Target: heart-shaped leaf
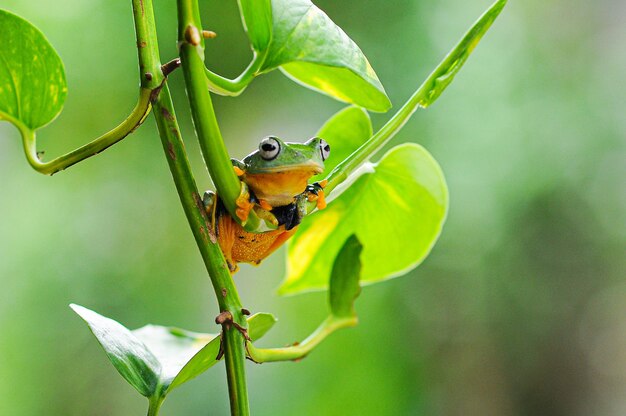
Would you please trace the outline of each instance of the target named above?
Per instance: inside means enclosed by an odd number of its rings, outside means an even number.
[[[360,169],[361,175],[355,182],[329,204],[327,208],[305,217],[297,232],[289,244],[287,276],[279,290],[280,294],[291,294],[305,291],[327,289],[332,266],[341,248],[350,235],[355,234],[363,246],[361,282],[367,284],[402,275],[414,268],[427,256],[439,236],[446,217],[448,205],[448,192],[442,171],[430,154],[419,145],[411,143],[398,146],[391,150],[376,164],[367,163]]]
[[[359,105],[374,111],[385,112],[392,106],[383,87],[365,56],[353,40],[323,12],[309,0],[271,0],[271,9],[268,9],[268,1],[240,0],[241,13],[253,48],[265,58],[258,72],[262,73],[278,68],[295,81],[342,101]],[[267,16],[271,17],[271,25],[268,44]]]
[[[150,325],[131,331],[117,322],[78,305],[71,305],[75,312],[85,320],[117,370],[140,394],[150,398],[164,398],[170,391],[201,374],[218,362],[217,357],[219,352],[220,340],[219,334],[208,334],[192,332],[178,328]],[[276,320],[271,314],[259,313],[248,318],[249,334],[253,340],[259,339],[272,327]]]
[[[57,53],[42,33],[30,23],[20,17],[0,9],[0,119],[5,119],[23,129],[33,131],[51,122],[61,111],[67,94],[67,90],[64,67]]]
[[[332,315],[338,318],[344,318],[356,316],[354,309],[354,301],[359,295],[361,290],[359,282],[362,267],[361,254],[363,248],[356,235],[351,235],[346,241],[336,257],[332,270],[329,287],[329,301]]]
[[[316,136],[322,138],[331,145],[331,150],[330,157],[323,163],[325,164],[324,171],[328,173],[332,171],[337,165],[337,164],[345,159],[368,139],[372,136],[372,125],[368,114],[364,109],[357,107],[351,106],[341,110],[331,117],[317,133]]]

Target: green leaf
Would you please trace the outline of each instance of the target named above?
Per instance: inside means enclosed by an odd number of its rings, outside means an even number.
[[[20,127],[33,131],[51,122],[61,112],[67,93],[67,89],[64,68],[59,56],[41,32],[26,20],[0,9],[0,119],[5,119]]]
[[[248,323],[248,334],[252,341],[256,341],[262,337],[273,327],[277,320],[272,314],[268,313],[258,313],[251,316],[247,319]]]
[[[469,57],[484,35],[498,16],[506,4],[508,0],[498,0],[478,19],[462,39],[429,76],[424,84],[420,88],[417,93],[420,99],[419,105],[425,108],[433,104],[452,81]]]
[[[337,164],[345,159],[360,146],[371,137],[373,133],[372,126],[368,113],[363,109],[358,107],[350,106],[340,111],[331,117],[317,133],[316,136],[322,138],[331,145],[331,150],[330,156],[325,162],[325,172],[330,173],[337,165]]]
[[[164,396],[174,389],[198,376],[213,366],[218,363],[217,357],[219,352],[220,344],[220,339],[219,334],[197,334],[197,336],[185,340],[179,353],[181,359],[177,360],[175,355],[166,360],[172,362],[176,360],[176,367],[178,371],[173,378],[169,377],[164,377],[162,395]],[[190,358],[187,352],[195,349],[195,353]],[[164,343],[169,343],[168,338],[165,337],[159,342]],[[184,362],[183,358],[188,358],[188,361]],[[171,352],[176,355],[176,350]]]
[[[123,377],[145,397],[165,397],[170,391],[203,373],[218,362],[217,358],[220,346],[220,334],[211,334],[199,333],[177,328],[154,325],[148,325],[132,331],[115,321],[100,315],[81,306],[72,304],[71,308],[85,320],[101,345],[114,366]],[[276,321],[273,315],[266,313],[258,313],[248,318],[249,334],[254,341],[266,334]]]
[[[254,50],[258,52],[266,50],[270,42],[272,27],[272,13],[270,0],[239,0],[239,6],[241,13],[244,26]]]
[[[266,72],[279,67],[290,77],[307,86],[345,102],[356,104],[374,111],[385,112],[392,106],[383,87],[365,56],[359,48],[327,15],[308,0],[272,0],[272,36],[261,72]]]
[[[414,268],[427,256],[439,236],[446,217],[448,205],[448,191],[442,171],[430,154],[419,145],[411,143],[398,146],[391,150],[376,164],[366,163],[359,171],[362,175],[341,194],[329,203],[327,208],[305,217],[297,232],[289,244],[287,276],[279,290],[282,295],[327,288],[333,264],[342,246],[349,236],[355,234],[363,246],[361,283],[368,284],[402,275]]]
[[[205,344],[208,339],[210,341],[188,361],[173,380],[164,393],[165,395],[177,387],[203,373],[218,362],[216,358],[219,352],[220,342],[219,335],[201,334],[196,334],[196,342],[203,340]],[[258,340],[266,334],[277,321],[273,315],[268,313],[258,313],[247,318],[249,337],[254,341]]]
[[[161,365],[155,355],[149,350],[145,344],[138,339],[126,328],[114,320],[109,319],[81,306],[72,304],[71,308],[86,322],[106,353],[110,361],[120,374],[141,394],[146,397],[151,397],[157,392],[161,370]]]
[[[148,325],[131,332],[135,337],[146,345],[147,349],[154,355],[160,364],[159,382],[161,389],[159,395],[164,396],[176,387],[194,378],[215,364],[219,348],[219,335],[197,333],[176,328],[153,325]]]
[[[360,258],[363,247],[355,235],[351,235],[346,241],[336,257],[331,274],[329,288],[329,299],[332,315],[336,317],[341,318],[356,316],[354,309],[354,301],[359,295],[361,290],[359,282],[362,268],[362,263]]]

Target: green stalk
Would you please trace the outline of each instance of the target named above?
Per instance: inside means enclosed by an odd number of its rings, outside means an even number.
[[[164,397],[157,397],[159,396],[155,397],[149,398],[149,406],[147,416],[157,416],[164,400]]]
[[[350,174],[382,148],[405,124],[419,107],[425,108],[432,105],[450,83],[466,61],[483,36],[500,13],[505,5],[507,0],[498,0],[483,14],[409,99],[400,109],[383,127],[333,170],[327,178],[329,182],[325,190],[328,194],[338,185],[347,179]],[[309,205],[309,213],[315,206]]]
[[[204,71],[203,54],[203,42],[199,12],[197,2],[192,0],[178,0],[179,40],[181,59],[192,116],[205,161],[221,199],[233,217],[237,219],[235,201],[240,191],[240,181],[235,175],[222,138],[213,108]],[[172,173],[185,211],[211,279],[221,312],[230,312],[234,323],[244,329],[248,327],[238,294],[197,190],[184,150],[168,90],[166,85],[155,104],[155,114]],[[232,415],[249,416],[249,408],[245,372],[245,337],[232,323],[226,322],[222,325],[223,331],[222,339]]]
[[[244,328],[248,326],[242,311],[241,301],[229,271],[197,189],[178,126],[167,84],[165,84],[154,105],[154,114],[165,153],[184,211],[210,277],[221,311],[229,311],[233,317],[233,321]],[[244,416],[249,414],[244,362],[245,360],[244,337],[234,326],[225,324],[223,328],[223,337],[224,357],[228,381],[232,415]]]
[[[214,92],[221,95],[234,97],[241,94],[255,77],[263,62],[264,56],[260,55],[255,52],[253,59],[244,71],[236,78],[231,80],[211,71],[205,67],[205,73],[209,89]]]
[[[9,120],[18,127],[22,136],[24,150],[29,164],[37,171],[46,175],[52,175],[77,163],[101,152],[120,141],[130,134],[145,120],[151,109],[150,100],[153,91],[142,87],[139,91],[139,98],[134,108],[129,116],[123,122],[113,129],[101,136],[73,151],[47,162],[43,162],[39,159],[36,142],[36,133],[18,121],[14,119]]]
[[[248,356],[254,361],[260,363],[266,362],[287,361],[299,360],[305,357],[327,337],[334,332],[340,329],[355,326],[358,322],[357,317],[339,318],[331,315],[308,337],[300,343],[291,347],[265,349],[257,348],[250,342],[247,345]]]
[[[241,183],[235,174],[222,137],[210,97],[208,80],[205,75],[204,54],[204,40],[201,34],[202,29],[197,0],[178,0],[178,23],[180,54],[187,92],[193,119],[203,157],[221,200],[233,218],[238,221],[235,201],[240,194]],[[262,231],[266,230],[254,212],[250,212],[247,222],[240,222],[248,231]]]
[[[23,140],[23,145],[27,160],[34,169],[43,174],[51,175],[99,153],[123,139],[141,125],[151,110],[151,100],[160,87],[163,77],[159,63],[158,48],[153,47],[157,41],[153,18],[145,18],[153,15],[152,5],[150,1],[142,2],[133,0],[133,10],[140,67],[140,81],[141,85],[137,102],[130,114],[123,122],[108,132],[73,151],[47,162],[42,162],[39,158],[36,143],[36,133],[16,120],[9,120],[18,126]]]

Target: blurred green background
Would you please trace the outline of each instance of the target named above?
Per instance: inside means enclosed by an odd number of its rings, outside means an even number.
[[[618,0],[511,1],[450,88],[431,109],[419,112],[393,143],[409,140],[424,144],[444,167],[451,193],[451,211],[441,239],[425,263],[405,277],[365,288],[357,304],[360,326],[336,333],[303,362],[247,366],[254,415],[625,415],[626,404],[626,132],[624,72],[626,68],[626,3]],[[202,331],[218,330],[212,322],[217,310],[210,285],[178,201],[151,117],[139,131],[108,151],[51,178],[36,173],[26,163],[16,129],[4,122],[0,129],[0,415],[142,415],[147,404],[114,370],[81,320],[66,306],[73,301],[112,317],[133,328],[151,322]],[[66,64],[69,98],[60,118],[41,132],[39,146],[50,157],[76,147],[119,122],[133,106],[138,82],[130,1],[78,0],[4,0],[1,6],[34,22],[49,38]],[[374,67],[397,109],[489,4],[489,0],[449,0],[347,1],[317,0],[318,4],[360,45]],[[343,104],[299,87],[276,72],[258,79],[239,99],[215,98],[216,109],[231,155],[239,158],[254,149],[262,135],[274,134],[294,141],[308,138]],[[244,266],[236,278],[245,304],[250,310],[274,312],[281,320],[260,345],[283,345],[305,337],[326,314],[323,292],[281,299],[274,294],[284,272],[283,250],[257,268]],[[202,2],[205,25],[220,35],[208,46],[208,66],[234,77],[251,57],[233,0]],[[221,364],[174,393],[164,404],[162,415],[227,415],[228,407],[224,370]],[[179,71],[171,79],[183,132],[201,189],[211,187],[196,146]],[[155,1],[163,61],[176,57],[175,1]],[[375,126],[380,126],[390,115],[373,115]]]

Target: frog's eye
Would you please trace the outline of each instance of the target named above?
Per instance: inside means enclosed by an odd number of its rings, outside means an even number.
[[[280,144],[276,138],[270,136],[262,140],[259,146],[259,153],[262,158],[267,161],[270,161],[276,158],[280,152]]]
[[[328,157],[330,153],[330,146],[327,142],[322,139],[320,139],[320,148],[322,160],[326,160]]]

